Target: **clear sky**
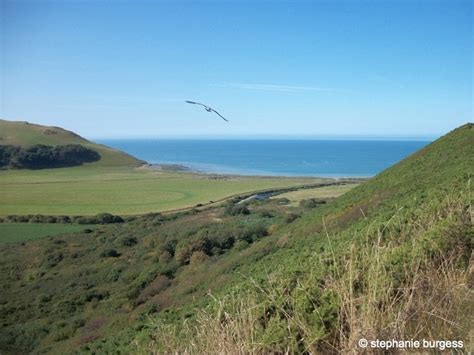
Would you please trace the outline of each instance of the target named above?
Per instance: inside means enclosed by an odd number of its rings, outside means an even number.
[[[125,137],[196,136],[229,137],[233,136],[360,135],[437,136],[473,119],[473,9],[471,0],[272,1],[45,1],[1,0],[0,118],[66,127],[89,138]],[[228,123],[196,106],[185,104],[184,100],[202,101],[215,108],[229,119]]]

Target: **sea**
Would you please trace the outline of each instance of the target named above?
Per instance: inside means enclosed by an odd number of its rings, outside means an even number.
[[[347,140],[263,139],[259,140],[245,139],[230,139],[224,140],[206,139],[103,139],[98,142],[119,149],[148,162],[154,164],[177,164],[185,166],[193,170],[205,173],[237,174],[242,175],[299,176],[343,177],[371,177],[407,157],[431,142],[427,140]]]

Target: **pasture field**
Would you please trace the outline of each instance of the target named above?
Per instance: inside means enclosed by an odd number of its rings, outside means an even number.
[[[67,224],[49,224],[27,223],[5,223],[0,225],[0,245],[38,239],[49,236],[53,236],[65,233],[69,233],[81,231],[91,227],[87,225]]]
[[[349,183],[344,185],[337,185],[327,186],[315,188],[301,189],[280,194],[273,197],[271,197],[275,199],[282,198],[287,198],[290,202],[291,205],[296,205],[302,200],[313,198],[328,199],[335,198],[344,194],[360,184],[361,183]]]
[[[261,190],[297,186],[322,182],[329,179],[307,178],[221,176],[187,173],[155,171],[149,169],[120,166],[96,166],[90,165],[70,168],[35,170],[16,170],[0,171],[0,189],[2,197],[0,208],[0,216],[33,214],[56,215],[92,215],[104,212],[123,215],[143,214],[149,212],[159,212],[191,207],[197,204],[204,204],[238,194]]]

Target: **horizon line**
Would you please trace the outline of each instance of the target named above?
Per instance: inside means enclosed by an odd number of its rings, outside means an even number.
[[[132,135],[96,136],[87,136],[88,139],[103,140],[191,140],[361,140],[412,141],[432,141],[444,135],[445,134],[427,134],[423,135],[409,134],[392,135],[376,134],[323,134],[319,135],[303,134],[277,134],[229,135],[210,134],[206,135],[180,135],[170,134],[168,135]]]

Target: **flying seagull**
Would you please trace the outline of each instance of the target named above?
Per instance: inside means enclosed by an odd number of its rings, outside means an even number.
[[[230,122],[218,112],[212,108],[201,103],[190,101],[184,101],[187,103],[191,104],[200,105],[204,107],[207,112],[213,112],[215,113],[225,121],[228,122]]]

